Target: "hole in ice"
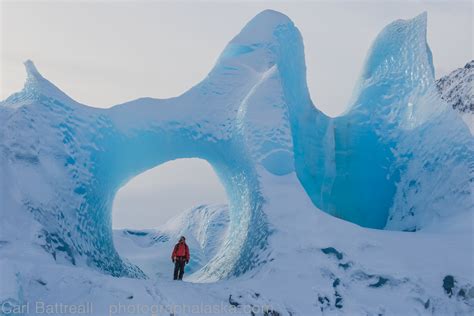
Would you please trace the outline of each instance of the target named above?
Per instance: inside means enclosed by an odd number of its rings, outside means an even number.
[[[224,188],[209,163],[204,160],[195,158],[173,160],[158,166],[143,173],[134,178],[119,190],[114,200],[113,213],[114,245],[120,256],[138,266],[151,278],[163,278],[172,279],[174,265],[171,261],[171,252],[180,235],[186,236],[186,241],[190,249],[191,257],[190,263],[186,266],[184,279],[204,266],[218,251],[226,236],[229,222],[228,203]]]

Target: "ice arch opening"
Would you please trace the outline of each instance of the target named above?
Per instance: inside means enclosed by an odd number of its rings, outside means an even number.
[[[73,265],[84,264],[117,277],[146,277],[138,267],[123,260],[116,251],[113,241],[112,218],[113,201],[120,188],[139,174],[169,161],[185,158],[196,158],[205,160],[212,166],[225,189],[229,202],[229,232],[220,252],[201,269],[200,279],[215,280],[239,275],[263,263],[268,254],[261,250],[266,248],[269,229],[266,215],[263,210],[264,201],[261,180],[258,174],[259,161],[262,155],[252,138],[251,129],[258,121],[247,122],[251,113],[247,104],[227,104],[224,100],[235,98],[249,91],[249,86],[226,87],[223,91],[207,80],[179,97],[170,99],[141,98],[106,109],[97,109],[76,102],[43,77],[29,60],[26,66],[28,76],[23,91],[9,98],[2,109],[14,113],[5,125],[14,128],[28,121],[49,136],[44,143],[37,137],[24,137],[41,147],[29,146],[28,163],[38,164],[37,150],[51,154],[51,164],[55,166],[50,174],[48,185],[50,195],[24,199],[24,209],[34,215],[35,220],[42,224],[41,236],[52,250],[56,246],[52,243],[59,243],[66,259]],[[247,111],[235,111],[234,105],[243,106]],[[263,147],[268,151],[275,152],[276,145]],[[31,110],[34,116],[40,116],[38,120],[30,119],[30,113],[26,109]],[[25,105],[17,112],[16,101]],[[55,179],[62,179],[60,186]]]
[[[189,209],[204,204],[229,204],[227,196],[221,182],[209,163],[201,159],[190,158],[170,161],[148,170],[132,179],[117,192],[114,200],[112,218],[113,229],[143,229],[156,228]]]
[[[186,267],[185,279],[193,280],[193,273],[197,272],[211,260],[220,250],[227,235],[229,223],[228,200],[223,186],[212,168],[206,161],[199,159],[178,159],[162,164],[143,173],[132,179],[117,192],[114,202],[113,211],[114,245],[119,255],[137,266],[150,278],[163,278],[168,279],[172,276],[173,266],[168,258],[179,235],[185,235],[192,254],[192,260]]]
[[[198,130],[206,122],[196,123],[195,116],[191,122],[186,112],[178,109],[188,104],[169,104],[164,100],[153,100],[142,99],[114,107],[108,111],[106,122],[107,127],[96,140],[97,151],[93,153],[94,164],[101,167],[92,170],[94,178],[84,189],[87,193],[87,218],[94,212],[98,218],[94,227],[109,233],[100,236],[95,258],[102,258],[93,264],[115,275],[126,275],[133,276],[144,274],[122,260],[113,245],[111,216],[113,200],[119,189],[125,185],[129,180],[146,171],[169,161],[184,158],[198,158],[207,161],[214,169],[227,193],[229,204],[229,233],[222,246],[222,250],[201,269],[199,280],[217,280],[233,275],[238,275],[248,270],[260,261],[259,257],[253,254],[255,248],[264,244],[268,234],[262,208],[263,201],[255,168],[240,138],[235,136],[217,138],[212,134]],[[180,116],[184,114],[186,118]]]

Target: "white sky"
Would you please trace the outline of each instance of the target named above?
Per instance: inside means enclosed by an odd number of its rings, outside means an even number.
[[[164,222],[171,217],[189,208],[203,204],[216,203],[227,203],[225,191],[209,163],[200,159],[181,159],[171,161],[154,168],[134,178],[119,191],[114,202],[113,213],[113,227],[118,228],[147,228],[154,227]]]
[[[385,25],[398,18],[410,18],[424,11],[428,11],[428,42],[433,52],[437,76],[441,76],[473,59],[473,6],[471,2],[441,1],[263,1],[220,2],[103,1],[1,1],[0,81],[0,99],[22,88],[25,77],[22,61],[32,59],[41,73],[77,101],[99,107],[107,107],[143,96],[163,98],[179,95],[204,78],[225,46],[254,15],[267,8],[274,9],[286,14],[293,20],[303,35],[306,57],[308,84],[314,103],[325,113],[334,116],[342,112],[345,108],[371,42]],[[196,179],[179,171],[185,169],[186,161],[168,163],[136,178],[120,191],[115,204],[114,226],[146,227],[153,226],[186,207],[205,202],[222,202],[225,198],[223,191],[208,165],[203,161],[191,160],[187,164],[202,177],[195,187],[188,186]],[[188,192],[173,193],[180,187],[189,187]]]

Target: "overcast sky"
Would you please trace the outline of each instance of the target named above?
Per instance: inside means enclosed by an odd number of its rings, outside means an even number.
[[[133,99],[146,96],[165,98],[179,95],[204,78],[225,46],[254,15],[267,8],[278,10],[291,18],[302,33],[305,46],[308,82],[312,99],[319,109],[331,116],[340,114],[345,108],[371,42],[385,25],[398,18],[410,18],[424,11],[428,11],[428,42],[433,52],[436,72],[439,77],[473,59],[473,6],[471,1],[364,1],[292,1],[190,2],[134,1],[36,1],[1,1],[0,79],[1,99],[22,88],[25,77],[22,62],[31,58],[41,73],[77,101],[97,107],[107,107]],[[206,202],[225,202],[225,194],[208,163],[197,160],[183,160],[162,165],[134,179],[119,192],[114,208],[114,227],[147,227],[154,226],[187,207]]]

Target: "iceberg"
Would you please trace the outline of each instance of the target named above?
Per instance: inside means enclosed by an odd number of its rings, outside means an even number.
[[[426,14],[407,20],[395,21],[382,30],[373,43],[346,113],[332,119],[317,109],[308,94],[302,37],[294,23],[282,13],[267,10],[254,17],[227,46],[206,78],[181,96],[168,99],[142,98],[104,109],[78,103],[42,76],[31,61],[26,62],[27,79],[24,88],[0,103],[0,250],[10,254],[12,262],[17,259],[15,253],[25,253],[42,264],[88,268],[116,277],[147,278],[139,267],[121,258],[115,249],[111,221],[112,204],[117,191],[135,176],[162,163],[179,158],[202,158],[213,166],[228,195],[228,229],[220,246],[193,276],[195,280],[215,281],[238,276],[270,266],[281,257],[279,270],[292,265],[291,259],[306,249],[319,260],[317,249],[327,245],[337,231],[348,230],[340,240],[348,242],[364,235],[357,247],[345,251],[369,265],[377,255],[391,256],[367,240],[376,235],[389,249],[399,241],[423,263],[438,250],[422,248],[429,243],[424,235],[415,242],[407,235],[386,235],[355,226],[392,230],[444,232],[455,230],[473,230],[468,226],[473,213],[474,141],[467,126],[437,93],[431,52],[426,41]],[[463,276],[469,262],[452,263]],[[359,273],[351,278],[373,280],[377,276]],[[392,278],[393,284],[407,284],[405,280]],[[439,238],[439,248],[446,244]],[[353,263],[341,262],[344,268]],[[430,279],[428,286],[438,281]]]
[[[298,176],[316,206],[333,215],[367,227],[403,230],[417,230],[430,225],[436,218],[453,216],[458,212],[470,211],[474,208],[472,196],[473,164],[473,140],[466,128],[437,93],[431,52],[426,42],[426,12],[411,20],[399,20],[390,24],[378,35],[369,52],[360,78],[347,111],[341,117],[329,118],[315,108],[310,100],[304,80],[304,63],[280,67],[284,84],[292,126],[292,132],[295,149],[295,163]],[[295,52],[288,48],[291,55],[302,55],[302,47],[297,47]],[[455,203],[456,207],[450,207],[449,203]]]

